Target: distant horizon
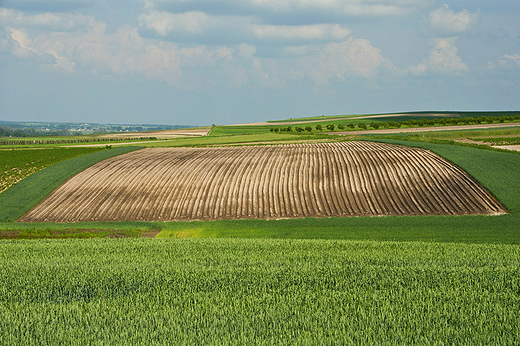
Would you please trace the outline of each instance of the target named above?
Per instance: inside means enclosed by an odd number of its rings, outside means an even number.
[[[332,114],[320,114],[274,119],[259,119],[258,122],[263,121],[270,121],[294,119],[318,117],[322,115],[326,117],[360,115],[368,115],[401,114],[426,113],[457,112],[520,112],[520,110],[493,110],[420,110],[402,111],[388,112],[366,113],[354,113]],[[0,119],[0,123],[34,123],[73,124],[107,125],[114,125],[119,126],[123,125],[140,126],[174,126],[187,128],[192,127],[203,127],[212,126],[213,123],[204,125],[182,124],[151,123],[107,123],[99,122],[77,121],[48,121],[14,120],[6,120]],[[214,124],[221,126],[228,126],[234,124]]]

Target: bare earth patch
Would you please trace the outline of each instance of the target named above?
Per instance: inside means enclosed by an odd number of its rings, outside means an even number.
[[[481,186],[463,170],[429,151],[387,144],[366,142],[325,143],[219,148],[148,148],[111,158],[94,165],[69,180],[19,220],[25,222],[46,221],[63,222],[145,220],[201,220],[251,218],[281,218],[347,216],[500,214],[505,212],[504,208]]]
[[[188,137],[206,136],[212,128],[209,127],[203,127],[199,128],[182,129],[174,130],[155,131],[145,132],[124,132],[108,134],[99,136],[101,138],[127,138],[150,137],[154,137],[158,139],[166,139]]]

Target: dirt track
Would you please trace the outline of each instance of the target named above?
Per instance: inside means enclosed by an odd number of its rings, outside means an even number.
[[[351,131],[337,132],[327,132],[328,134],[343,135],[350,135],[373,134],[382,134],[403,133],[422,132],[445,131],[463,130],[495,128],[508,127],[520,126],[520,123],[502,123],[498,124],[483,124],[452,126],[421,127],[413,128],[403,128],[391,129],[371,130]]]
[[[366,119],[386,117],[404,117],[408,116],[411,117],[419,116],[428,117],[459,117],[459,114],[448,113],[425,113],[411,114],[408,113],[404,114],[388,114],[376,115],[362,116],[346,117],[328,118],[312,120],[299,120],[279,122],[261,122],[240,124],[230,125],[228,126],[249,126],[272,125],[283,126],[300,124],[305,123],[314,123],[328,121],[332,122],[336,121],[349,120],[353,120]]]
[[[318,217],[329,216],[463,214],[499,214],[505,211],[491,195],[462,170],[428,151],[386,144],[365,142],[343,142],[337,143],[298,144],[273,146],[223,148],[149,148],[108,159],[90,167],[69,180],[20,220],[25,222],[42,221],[69,222],[90,221],[151,220],[201,220],[247,218],[287,218],[313,216]]]
[[[203,127],[199,128],[183,129],[171,130],[167,130],[144,132],[121,132],[102,135],[98,136],[101,138],[123,138],[154,137],[158,139],[165,139],[178,138],[191,137],[206,136],[212,128],[209,127]]]

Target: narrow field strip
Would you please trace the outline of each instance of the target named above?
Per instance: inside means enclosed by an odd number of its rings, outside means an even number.
[[[53,164],[27,177],[0,194],[0,222],[10,222],[18,219],[34,207],[54,190],[71,177],[92,165],[103,160],[138,149],[143,148],[130,146],[116,148],[109,150],[96,151]],[[82,149],[75,152],[88,152],[88,150]]]
[[[505,210],[490,194],[463,170],[429,151],[388,144],[367,142],[340,142],[228,148],[149,148],[126,154],[97,163],[69,180],[19,220],[29,222],[132,221],[206,220],[223,219],[320,217],[337,216],[431,215],[503,214]]]

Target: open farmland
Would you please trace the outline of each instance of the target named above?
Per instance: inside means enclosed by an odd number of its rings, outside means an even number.
[[[517,345],[520,338],[519,292],[520,250],[519,246],[490,244],[437,244],[422,242],[389,242],[277,239],[103,239],[74,240],[0,241],[0,344],[27,345],[142,345],[333,345],[337,344],[360,345]]]
[[[429,151],[381,143],[359,142],[297,144],[278,146],[224,148],[149,148],[108,159],[92,166],[69,180],[21,219],[26,222],[40,221],[71,222],[87,221],[228,219],[241,218],[275,218],[378,215],[431,215],[500,214],[506,211],[492,196],[464,171]]]

